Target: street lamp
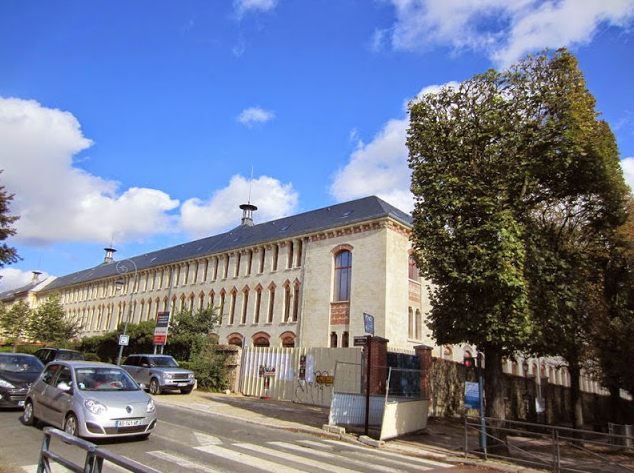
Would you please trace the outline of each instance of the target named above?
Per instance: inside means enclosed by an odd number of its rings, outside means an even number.
[[[128,259],[117,262],[115,268],[118,274],[124,275],[133,270],[133,274],[134,278],[130,277],[133,286],[130,289],[130,299],[127,314],[125,320],[123,332],[119,340],[119,351],[117,361],[117,365],[120,365],[123,351],[124,344],[122,342],[126,334],[129,320],[131,313],[133,298],[134,287],[135,287],[137,276],[137,265],[131,260]],[[123,278],[120,278],[115,283],[121,289],[124,283]]]

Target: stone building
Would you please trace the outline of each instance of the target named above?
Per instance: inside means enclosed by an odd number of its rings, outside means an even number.
[[[376,197],[371,196],[259,224],[253,222],[254,205],[244,203],[241,224],[228,232],[118,261],[114,258],[115,249],[107,248],[103,263],[95,267],[57,278],[38,291],[37,298],[41,301],[54,291],[60,293],[68,316],[82,324],[82,336],[96,335],[116,330],[118,325],[127,319],[132,323],[156,319],[158,313],[167,312],[173,314],[185,309],[197,310],[210,306],[216,307],[221,315],[216,331],[219,343],[248,346],[321,347],[344,347],[353,345],[354,337],[366,335],[364,313],[373,317],[374,335],[388,339],[392,348],[409,349],[416,345],[433,343],[424,325],[424,316],[428,309],[427,292],[410,255],[411,216]]]

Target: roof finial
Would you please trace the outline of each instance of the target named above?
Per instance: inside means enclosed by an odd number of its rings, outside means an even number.
[[[243,215],[241,225],[246,226],[254,226],[252,215],[253,217],[253,211],[257,210],[256,206],[250,203],[252,183],[253,179],[253,165],[251,168],[251,176],[250,180],[249,187],[248,203],[240,205],[240,207],[243,211]]]

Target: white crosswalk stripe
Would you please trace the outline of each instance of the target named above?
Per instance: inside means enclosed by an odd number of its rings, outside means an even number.
[[[153,451],[147,453],[161,460],[176,464],[180,466],[188,471],[201,471],[205,473],[221,473],[224,471],[211,468],[210,469],[208,465],[204,465],[198,462],[192,461],[180,456],[175,455],[160,451]]]
[[[301,472],[305,470],[300,470],[295,467],[290,467],[240,452],[216,445],[208,445],[206,446],[195,447],[196,450],[202,451],[218,457],[237,462],[244,466],[249,466],[253,468],[257,468],[270,471],[274,471],[277,473],[292,473]]]

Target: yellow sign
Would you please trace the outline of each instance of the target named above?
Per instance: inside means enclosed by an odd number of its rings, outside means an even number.
[[[333,384],[334,382],[334,376],[316,376],[316,382],[320,384]]]

